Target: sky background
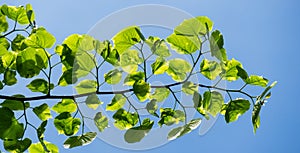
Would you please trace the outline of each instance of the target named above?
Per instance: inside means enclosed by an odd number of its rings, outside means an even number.
[[[268,152],[275,153],[280,153],[284,152],[293,153],[300,153],[300,147],[299,142],[300,132],[299,128],[300,124],[299,114],[300,103],[297,99],[297,94],[299,94],[300,76],[299,59],[300,51],[298,46],[300,39],[300,23],[299,10],[300,2],[293,0],[251,0],[246,1],[236,0],[166,0],[162,1],[154,0],[110,0],[96,1],[62,0],[40,1],[35,0],[21,1],[9,0],[5,1],[1,0],[1,4],[5,3],[11,5],[24,5],[27,3],[31,3],[36,13],[36,18],[38,25],[42,25],[56,37],[57,43],[61,43],[67,36],[73,33],[86,33],[93,25],[106,16],[114,12],[127,7],[144,4],[162,4],[178,8],[187,12],[194,16],[208,16],[215,22],[215,28],[220,29],[224,36],[225,40],[225,47],[230,58],[234,57],[243,63],[244,68],[251,74],[262,74],[272,81],[278,80],[278,84],[272,91],[272,97],[262,111],[261,116],[261,126],[256,135],[252,134],[251,111],[248,112],[236,122],[231,124],[226,124],[223,117],[219,117],[216,123],[209,132],[200,137],[197,130],[181,138],[160,147],[144,151],[140,151],[145,153],[168,152],[179,153],[183,152],[196,153],[200,152],[219,153],[221,152],[226,153],[264,153]],[[56,131],[49,134],[47,140],[60,146],[61,153],[80,153],[84,152],[95,153],[124,153],[133,151],[116,148],[98,139],[89,145],[69,150],[63,149],[62,145],[65,138],[57,135]]]

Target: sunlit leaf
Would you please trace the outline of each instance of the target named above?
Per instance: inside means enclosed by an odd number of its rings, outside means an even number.
[[[194,119],[192,120],[187,124],[183,126],[178,127],[171,130],[168,134],[168,140],[173,140],[178,138],[184,135],[189,133],[193,130],[197,128],[201,123],[201,119]]]
[[[140,33],[140,28],[136,26],[132,26],[124,29],[115,35],[112,39],[115,46],[115,49],[121,54],[125,51],[132,47],[134,45],[138,43],[142,40],[146,40],[145,39],[141,32]]]
[[[219,75],[222,71],[221,67],[218,62],[214,61],[210,61],[206,59],[202,60],[200,67],[200,71],[202,75],[211,80],[215,80],[218,75],[219,77]]]
[[[77,34],[73,34],[69,36],[63,41],[63,44],[66,44],[72,51],[72,52],[76,54],[77,52],[82,51],[90,51],[94,49],[94,38],[88,35],[81,35]]]
[[[70,113],[66,112],[64,112],[55,117],[54,122],[54,124],[59,134],[65,134],[66,136],[70,136],[75,134],[77,133],[79,129],[81,124],[81,120],[78,118],[73,118]]]
[[[225,119],[227,123],[233,122],[237,120],[239,116],[245,113],[250,107],[250,102],[248,100],[242,99],[235,99],[237,100],[233,100],[228,103],[227,106],[225,115]]]
[[[109,84],[115,84],[119,83],[122,78],[122,71],[118,70],[119,69],[115,69],[108,72],[109,73],[104,74],[105,82],[107,82]]]
[[[121,130],[124,130],[129,129],[136,125],[138,122],[138,115],[135,111],[135,113],[131,113],[126,111],[123,109],[119,109],[113,116],[114,121],[115,119],[114,126],[117,128]]]
[[[17,35],[13,40],[11,44],[12,44],[11,46],[13,51],[21,51],[28,47],[24,42],[26,38],[27,37],[22,36],[24,35],[18,34]]]
[[[190,64],[186,61],[182,59],[176,58],[169,61],[169,67],[167,71],[167,74],[171,76],[173,80],[177,81],[178,82],[183,81],[186,77],[186,73],[189,72],[190,72],[191,68],[192,68]]]
[[[159,126],[161,126],[165,124],[165,125],[170,126],[174,124],[179,124],[177,123],[185,121],[185,115],[183,111],[179,110],[174,110],[170,108],[160,108],[160,115],[161,113],[160,118],[161,118],[159,122],[158,121]]]
[[[77,93],[81,94],[86,93],[96,92],[97,88],[97,82],[93,80],[84,80],[82,81],[76,85],[75,90],[76,88]]]
[[[209,104],[205,104],[207,103],[207,100],[209,103],[209,100],[206,99],[210,98],[209,99],[211,98],[206,96],[208,95],[206,94],[205,96],[204,94],[203,102],[202,99],[201,95],[197,92],[194,92],[193,97],[194,108],[202,115],[208,120],[209,119],[209,115],[207,113],[207,111],[206,111]],[[210,92],[209,95],[210,96]]]
[[[149,113],[154,116],[159,117],[159,116],[156,112],[158,108],[157,104],[157,100],[156,99],[152,99],[151,101],[147,103],[146,108]]]
[[[145,76],[145,73],[140,71],[138,72],[134,72],[130,74],[128,74],[124,80],[124,84],[130,86],[132,86],[135,82],[140,80],[144,80]]]
[[[174,31],[177,35],[192,36],[203,35],[207,33],[207,32],[212,30],[213,26],[213,23],[208,17],[204,16],[200,16],[193,18],[184,20],[181,24],[176,27],[175,27]]]
[[[125,141],[128,143],[133,143],[140,142],[149,132],[153,126],[154,125],[154,121],[152,121],[148,118],[146,118],[145,120],[144,118],[142,125],[138,126],[139,127],[134,127],[127,130],[124,136]]]
[[[198,92],[198,86],[193,83],[193,82],[188,81],[182,84],[182,90],[185,94],[189,95],[193,95],[195,93],[193,92]]]
[[[120,94],[116,94],[113,98],[111,102],[111,103],[106,106],[106,111],[114,111],[118,110],[124,106],[126,102],[126,98],[122,95]]]
[[[241,63],[238,61],[234,59],[230,60],[229,60],[224,63],[223,67],[222,78],[228,81],[234,81],[238,79],[239,78],[239,68],[241,67],[242,67]],[[236,67],[240,67],[238,68]]]
[[[222,105],[224,104],[224,100],[222,94],[216,91],[212,91],[210,94],[209,104],[207,108],[207,110],[212,116],[216,117],[216,116],[222,109]],[[203,97],[206,99],[207,99],[209,98],[205,98],[208,96]]]
[[[152,72],[152,73],[156,75],[165,73],[168,68],[169,68],[168,63],[165,59],[158,57],[155,62],[151,64]]]
[[[168,47],[165,42],[165,40],[163,40],[157,37],[154,37],[150,36],[146,41],[147,44],[150,48],[153,54],[157,55],[161,57],[169,57],[171,55]]]
[[[84,146],[90,144],[96,137],[97,133],[95,132],[87,132],[80,136],[72,136],[67,139],[64,143],[64,148],[72,148],[80,146]]]
[[[95,115],[94,120],[94,122],[100,132],[103,132],[106,127],[107,129],[109,125],[108,124],[108,118],[105,116],[101,114],[103,113],[99,112]]]
[[[52,107],[52,110],[59,114],[65,112],[73,113],[74,112],[77,110],[77,107],[74,100],[72,99],[62,99],[61,101],[56,104]]]
[[[51,48],[54,44],[56,40],[54,36],[47,31],[46,30],[45,28],[39,28],[34,31],[36,32],[32,34],[28,37],[24,41],[27,46],[34,48]]]
[[[151,100],[152,99],[154,99],[158,102],[161,102],[165,100],[167,97],[168,99],[168,97],[170,93],[169,89],[165,88],[156,88],[153,94],[150,95]]]
[[[29,47],[23,51],[19,53],[18,54],[16,61],[17,70],[21,77],[30,78],[31,78],[39,74],[42,68],[47,68],[48,64],[48,58],[46,54],[49,54],[42,49],[37,49]]]
[[[86,99],[85,102],[88,107],[93,109],[96,110],[97,109],[99,105],[103,104],[103,102],[101,102],[99,98],[96,94],[91,94],[93,95],[89,95]]]
[[[182,54],[189,54],[193,53],[198,50],[200,49],[201,44],[200,40],[197,39],[197,37],[188,37],[180,35],[172,34],[167,39],[168,43],[172,44],[171,45],[171,48],[175,50],[177,53]]]
[[[6,19],[5,15],[0,15],[0,33],[5,32],[8,30],[8,23]]]
[[[9,6],[4,4],[1,8],[1,12],[9,18],[13,20],[18,22],[18,23],[23,25],[28,24],[29,24],[29,19],[28,21],[27,13],[24,7],[22,6],[16,7],[18,6]]]
[[[268,80],[267,79],[262,77],[263,76],[261,76],[252,75],[248,77],[245,81],[245,83],[253,85],[261,86],[262,87],[266,87],[268,83]]]
[[[4,74],[4,78],[3,83],[6,85],[11,86],[16,84],[17,83],[16,72],[17,71],[7,70],[6,70]]]
[[[139,57],[139,55],[138,51],[134,50],[127,50],[123,52],[120,57],[120,64],[122,68],[125,72],[129,73],[129,74],[137,71],[138,69],[138,63],[139,65],[142,61],[142,58]]]
[[[214,58],[215,57],[221,61],[226,61],[227,59],[226,51],[223,47],[224,43],[223,35],[219,32],[221,31],[216,30],[212,32],[210,38],[209,43],[210,41],[210,46],[211,54]]]
[[[40,119],[43,121],[48,120],[50,118],[52,118],[50,108],[46,103],[43,104],[34,108],[33,107],[33,111],[39,118]]]
[[[142,102],[148,99],[150,95],[150,88],[151,90],[150,84],[144,81],[145,80],[140,80],[136,82],[135,82],[133,86],[133,91],[137,98]]]
[[[49,87],[49,83],[46,80],[42,79],[36,79],[34,80],[27,85],[26,87],[32,91],[33,92],[40,92],[46,94],[49,92],[49,89],[52,90],[54,88],[54,84],[51,83],[50,86],[51,87]]]

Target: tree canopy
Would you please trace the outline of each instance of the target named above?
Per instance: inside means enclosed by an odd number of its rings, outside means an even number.
[[[47,129],[48,124],[54,124],[57,132],[67,137],[63,145],[66,148],[72,148],[89,144],[96,138],[97,134],[109,128],[109,122],[113,122],[114,126],[120,130],[126,130],[124,137],[125,141],[129,143],[141,142],[154,126],[164,127],[179,124],[168,133],[167,139],[173,140],[189,133],[200,125],[202,120],[207,120],[221,113],[227,123],[237,121],[239,117],[248,111],[252,111],[252,121],[254,134],[260,125],[260,112],[267,99],[271,96],[270,90],[277,82],[269,83],[268,79],[258,75],[248,75],[241,62],[227,56],[222,33],[213,28],[213,23],[208,17],[200,16],[185,20],[174,29],[173,33],[164,39],[153,35],[146,37],[143,33],[141,27],[131,26],[120,31],[110,40],[97,40],[91,36],[84,34],[73,34],[69,36],[61,43],[57,43],[54,35],[47,31],[44,27],[36,25],[35,14],[31,5],[27,4],[26,6],[12,6],[4,5],[0,6],[0,80],[0,100],[0,137],[6,150],[10,152],[23,152],[27,150],[31,153],[40,152],[59,152],[57,146],[52,142],[48,142],[44,135]],[[6,87],[24,86],[33,93],[40,93],[36,96],[19,94],[13,95],[3,92]],[[74,86],[76,94],[52,94],[56,87]],[[96,112],[93,118],[86,117],[79,107],[79,98],[84,98],[83,103],[92,111]],[[235,82],[240,81],[240,88],[224,88],[219,86],[220,81]],[[99,131],[90,131],[85,128],[85,120],[92,120]],[[262,93],[254,95],[245,89],[249,86],[258,86]],[[188,108],[192,108],[199,113],[192,119],[187,119]],[[34,125],[27,114],[35,114],[40,121],[40,125]],[[29,127],[36,131],[36,138],[26,136],[26,132]],[[180,98],[181,94],[189,95],[192,106]],[[200,78],[206,82],[215,81],[213,85],[193,81],[193,77]],[[111,101],[102,101],[101,95],[111,95]],[[106,112],[111,112],[113,116],[106,116],[104,112],[99,111],[99,107],[104,107]],[[123,89],[113,89],[114,84],[127,87]],[[157,80],[159,76],[163,76],[172,81]],[[133,101],[137,101],[144,106],[139,109]],[[56,104],[48,104],[47,100],[57,100]],[[147,111],[149,115],[140,115],[141,110]],[[166,101],[168,107],[164,107],[158,104]],[[60,76],[57,80],[53,79],[54,74]],[[104,90],[103,87],[111,87],[112,90]],[[163,85],[154,83],[156,81],[162,81]],[[176,58],[170,56],[174,54],[179,54]],[[213,58],[207,58],[203,55],[209,55]],[[54,71],[58,67],[60,72]],[[107,67],[111,68],[107,73]],[[20,80],[26,80],[27,84]]]

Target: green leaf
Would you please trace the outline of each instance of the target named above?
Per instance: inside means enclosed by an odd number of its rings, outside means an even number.
[[[115,49],[121,54],[125,51],[132,47],[134,45],[138,43],[142,40],[145,40],[144,36],[141,34],[140,29],[140,28],[136,26],[132,26],[124,29],[115,35],[112,39],[115,46]]]
[[[122,95],[120,94],[116,94],[113,98],[111,102],[111,103],[106,106],[106,111],[114,111],[118,110],[124,106],[126,102],[126,98]]]
[[[95,94],[91,94],[93,95],[89,95],[85,101],[86,105],[90,108],[94,109],[95,111],[97,109],[99,105],[103,104],[104,103],[100,101],[98,96]]]
[[[37,130],[37,135],[39,139],[43,140],[44,138],[44,132],[46,131],[46,127],[48,122],[48,120],[44,120],[46,121],[43,121],[40,125]]]
[[[45,103],[41,105],[34,108],[33,107],[33,111],[39,118],[40,119],[43,121],[48,120],[50,118],[52,118],[51,113],[49,106]]]
[[[6,15],[9,18],[13,20],[18,22],[19,24],[26,25],[24,24],[29,24],[29,19],[28,21],[27,13],[24,7],[22,6],[16,7],[18,6],[12,6],[2,5],[1,10],[2,14]]]
[[[200,71],[202,75],[211,80],[215,80],[218,75],[219,77],[219,75],[222,71],[221,67],[218,62],[214,61],[210,61],[206,59],[202,60],[200,67]]]
[[[163,101],[167,98],[168,98],[168,97],[170,93],[169,89],[165,88],[156,88],[153,94],[151,96],[150,94],[150,99],[154,99],[158,102],[162,102]]]
[[[161,57],[169,57],[171,55],[168,47],[165,42],[165,40],[163,40],[157,37],[154,37],[150,36],[146,41],[146,43],[150,48],[153,54],[154,54]]]
[[[263,76],[261,76],[252,75],[248,77],[245,81],[245,83],[253,85],[261,86],[262,87],[266,87],[268,83],[268,80],[267,79],[262,77]]]
[[[138,72],[134,72],[130,74],[128,74],[124,80],[124,84],[129,86],[133,86],[133,85],[136,81],[143,80],[144,80],[145,76],[145,73],[140,71]]]
[[[146,108],[148,112],[152,115],[156,117],[160,117],[159,116],[156,112],[158,108],[157,103],[156,104],[157,100],[156,99],[152,99],[151,101],[147,103]]]
[[[188,81],[184,83],[183,83],[182,87],[182,91],[186,94],[188,95],[192,95],[195,93],[193,92],[198,92],[198,86],[193,83],[193,82]]]
[[[201,123],[201,119],[194,119],[192,120],[187,124],[183,126],[172,129],[168,134],[168,140],[173,140],[178,138],[184,135],[189,133],[193,130],[197,128]]]
[[[253,108],[252,115],[252,122],[254,130],[254,133],[256,133],[256,130],[259,128],[260,124],[260,116],[259,114],[261,110],[262,105],[265,99],[269,98],[270,95],[268,94],[269,90],[273,88],[277,83],[276,81],[274,82],[264,90],[260,96],[258,96],[255,104]]]
[[[261,106],[263,106],[259,103],[256,103],[253,108],[252,115],[252,121],[254,133],[256,133],[257,130],[260,126],[260,116],[259,114],[261,110]]]
[[[0,15],[0,33],[5,32],[8,30],[8,23],[5,16],[4,15]]]
[[[4,87],[3,83],[0,81],[0,89],[1,91]]]
[[[46,94],[49,92],[49,84],[46,80],[42,79],[35,79],[26,86],[28,88],[33,92],[40,92]],[[50,89],[51,91],[54,87],[54,84],[51,83],[50,85]]]
[[[167,42],[170,43],[172,49],[176,51],[177,53],[182,54],[191,54],[195,52],[200,49],[201,43],[197,38],[198,37],[188,37],[180,35],[172,34],[167,38]]]
[[[193,18],[184,20],[180,25],[176,27],[174,31],[176,35],[193,36],[204,35],[209,31],[211,31],[213,27],[213,23],[208,17],[204,16],[200,16]]]
[[[95,115],[94,120],[94,122],[100,132],[102,132],[106,129],[104,128],[108,128],[109,127],[108,123],[108,119],[105,115],[104,117],[101,112],[99,112]]]
[[[2,107],[1,109],[0,107],[0,114],[1,118],[0,123],[0,138],[3,140],[15,140],[21,138],[22,138],[24,130],[23,125],[23,124],[18,122],[14,116],[14,115],[13,111],[6,107]]]
[[[215,57],[221,61],[226,61],[227,59],[226,51],[223,47],[224,43],[223,35],[219,32],[221,31],[216,30],[212,32],[210,38],[209,43],[210,41],[210,46],[211,54],[214,58]]]
[[[207,111],[213,116],[216,117],[217,114],[221,111],[222,107],[223,103],[224,105],[224,100],[222,94],[216,91],[212,91],[211,93],[210,104],[208,107]]]
[[[119,60],[120,56],[118,51],[116,49],[112,49],[112,47],[109,41],[104,41],[103,44],[105,44],[101,48],[97,50],[97,52],[101,51],[101,55],[105,61],[113,65],[114,66],[118,66],[119,64]]]
[[[96,138],[97,134],[96,132],[88,132],[80,136],[72,136],[67,139],[64,143],[64,149],[65,147],[67,149],[76,147],[80,146],[84,146],[89,144]]]
[[[6,70],[4,74],[4,78],[3,83],[6,85],[11,86],[16,84],[17,82],[16,75],[16,71],[8,70]]]
[[[27,17],[29,21],[30,25],[31,24],[33,23],[35,19],[35,15],[31,4],[26,4],[26,9],[25,7],[26,11]]]
[[[235,99],[237,100],[233,100],[228,103],[227,106],[225,115],[225,119],[227,123],[233,122],[237,120],[239,116],[245,113],[250,107],[250,102],[248,100],[242,99]]]
[[[138,115],[135,111],[135,113],[132,113],[128,112],[121,108],[122,109],[119,109],[113,116],[114,121],[115,119],[114,126],[117,128],[121,130],[129,129],[136,125],[138,122]]]
[[[169,67],[167,71],[167,74],[171,76],[173,80],[177,81],[178,82],[183,81],[186,77],[186,73],[191,71],[191,67],[192,68],[190,64],[186,61],[182,59],[176,58],[169,61]]]
[[[140,80],[136,82],[135,82],[133,86],[133,91],[136,96],[139,100],[140,101],[142,102],[148,99],[150,95],[150,91],[151,89],[150,84],[144,81],[145,80]]]
[[[97,82],[93,80],[84,80],[82,81],[78,84],[77,84],[75,88],[78,94],[82,94],[87,93],[96,92],[97,88]]]
[[[137,127],[129,128],[131,129],[127,130],[124,136],[125,141],[128,143],[133,143],[140,142],[149,132],[152,128],[154,124],[154,121],[152,121],[148,118],[146,118],[145,120],[144,118],[142,125]]]
[[[109,84],[115,84],[119,83],[122,78],[122,71],[118,70],[119,69],[115,69],[108,72],[109,73],[104,74],[105,82],[107,82]]]
[[[164,124],[168,126],[170,126],[174,124],[179,124],[177,123],[185,121],[185,115],[183,111],[179,110],[174,110],[170,108],[160,108],[160,112],[161,116],[160,115],[161,120],[158,122],[159,126],[162,126]]]
[[[30,103],[28,102],[24,102],[24,106],[22,101],[15,100],[11,100],[7,99],[5,100],[0,104],[2,107],[6,107],[12,110],[17,110],[15,111],[19,110],[23,111],[23,110],[28,108],[30,107]],[[17,95],[13,95],[12,97],[23,98],[25,98],[25,96],[18,94]],[[25,109],[24,107],[25,105]]]
[[[43,146],[40,142],[38,143],[32,144],[29,148],[29,150],[28,148],[29,153],[49,153],[45,151]],[[55,145],[51,143],[44,141],[46,147],[49,152],[54,153],[59,153],[59,148]]]
[[[6,53],[2,56],[1,57],[2,62],[3,66],[5,69],[10,68],[16,69],[15,68],[17,53],[15,52],[8,52]]]
[[[63,86],[65,86],[76,83],[78,79],[74,74],[73,76],[73,71],[74,70],[70,69],[66,71],[64,71],[62,75],[59,79],[58,85]]]
[[[206,92],[208,93],[204,94],[204,98],[202,102],[202,98],[201,96],[198,92],[194,92],[193,96],[194,108],[202,115],[208,120],[209,120],[209,115],[208,115],[206,110],[209,104],[209,102],[207,105],[207,101],[208,102],[210,101],[206,99],[210,98],[211,95],[210,92]],[[209,97],[207,97],[208,95]]]
[[[245,81],[248,77],[249,77],[247,72],[241,67],[240,66],[236,66],[236,67],[238,71],[237,75],[242,79]]]
[[[120,57],[120,64],[122,68],[125,72],[129,73],[129,74],[137,71],[138,69],[138,64],[142,63],[143,59],[139,57],[139,54],[137,50],[127,50],[123,52]]]
[[[152,73],[156,75],[165,73],[168,68],[169,68],[168,63],[169,62],[165,61],[166,60],[160,57],[159,56],[153,64],[151,64],[152,72]]]
[[[74,112],[77,110],[77,107],[74,100],[72,99],[61,99],[63,100],[59,102],[52,107],[52,110],[59,114],[65,112],[73,113]]]
[[[24,35],[18,34],[17,35],[13,40],[11,44],[12,44],[11,46],[13,51],[17,51],[18,52],[23,50],[28,47],[24,42],[26,38],[27,37],[22,36]]]
[[[72,50],[73,54],[75,54],[80,51],[84,52],[85,51],[90,51],[94,49],[94,38],[88,35],[85,35],[73,34],[69,36],[63,41],[63,44],[65,44]]]
[[[59,134],[65,134],[66,136],[70,136],[76,134],[78,131],[80,127],[81,121],[79,118],[73,118],[69,112],[64,112],[55,117],[54,122],[54,124]]]
[[[8,53],[8,50],[10,46],[10,44],[6,38],[4,37],[2,38],[0,38],[0,56],[2,56]],[[0,17],[0,26],[1,24],[1,15]],[[1,26],[0,28],[1,30]]]
[[[24,41],[27,46],[34,48],[50,48],[55,44],[56,40],[54,36],[47,31],[46,30],[45,28],[39,28],[37,29],[36,29],[35,33],[32,34],[28,37]]]
[[[75,64],[76,65],[76,69],[73,70],[75,70],[73,75],[76,75],[77,78],[83,77],[91,73],[91,72],[95,67],[96,66],[95,64],[96,62],[93,54],[86,52],[82,53],[77,53],[74,61],[75,62],[73,66],[73,68]]]
[[[29,47],[23,51],[18,53],[18,55],[16,61],[17,70],[21,77],[27,78],[31,78],[39,74],[42,68],[47,68],[48,64],[48,60],[49,53],[48,53],[42,49],[37,49]],[[46,55],[47,53],[48,55]]]
[[[234,59],[230,60],[229,60],[224,63],[223,67],[222,78],[228,81],[234,81],[238,79],[239,77],[238,72],[239,74],[239,68],[243,67],[242,66],[242,64],[238,61]]]
[[[5,140],[4,143],[4,147],[6,151],[7,149],[7,151],[15,153],[24,152],[28,149],[32,142],[29,138],[26,138],[22,140]]]

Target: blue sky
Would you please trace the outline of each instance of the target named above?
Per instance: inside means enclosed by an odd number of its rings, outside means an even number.
[[[110,0],[98,1],[94,0],[90,1],[68,0],[61,1],[57,0],[45,1],[24,0],[20,1],[9,0],[0,2],[12,5],[24,5],[31,2],[36,13],[37,24],[44,26],[57,38],[58,43],[62,42],[64,38],[73,33],[85,33],[96,23],[104,17],[114,12],[127,7],[144,4],[163,4],[181,9],[189,13],[194,16],[208,16],[215,22],[215,28],[220,29],[225,38],[225,44],[229,57],[233,57],[242,62],[246,70],[252,74],[261,74],[273,81],[277,80],[278,84],[272,91],[272,97],[262,111],[261,118],[261,126],[256,135],[253,134],[249,111],[235,123],[226,124],[223,118],[219,117],[216,123],[210,131],[203,136],[199,136],[197,130],[179,139],[157,148],[143,151],[147,153],[166,152],[180,153],[183,152],[195,153],[200,152],[218,153],[222,152],[243,153],[263,153],[267,152],[278,153],[286,152],[291,153],[296,153],[300,152],[299,138],[300,134],[299,128],[300,122],[298,111],[300,104],[297,100],[297,95],[300,91],[298,87],[300,84],[299,78],[300,72],[300,68],[298,68],[300,51],[298,46],[300,33],[299,29],[300,25],[299,9],[300,3],[295,0],[253,0],[249,1],[233,0],[166,0],[162,1],[154,0]],[[106,153],[124,153],[133,151],[116,148],[97,139],[92,144],[77,149],[67,150],[60,147],[62,153],[86,152],[95,153],[101,152]],[[65,137],[59,136],[54,132],[49,134],[49,140],[59,145],[63,143]]]

